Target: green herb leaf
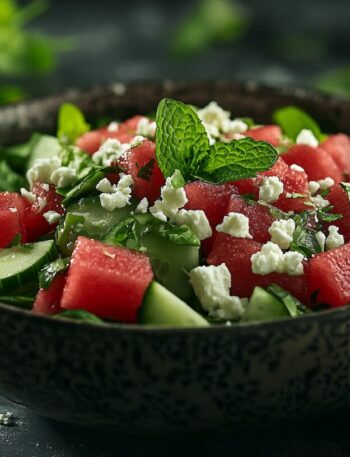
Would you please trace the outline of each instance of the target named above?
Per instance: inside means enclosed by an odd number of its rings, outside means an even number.
[[[14,192],[18,192],[21,187],[26,187],[26,180],[22,176],[18,174],[8,165],[6,161],[2,160],[0,163],[0,192],[6,192],[4,191]]]
[[[265,289],[283,303],[287,309],[291,317],[295,317],[306,314],[313,312],[309,308],[305,307],[298,299],[293,296],[286,290],[276,284],[271,284]]]
[[[207,155],[209,148],[209,141],[206,131],[197,114],[193,108],[181,102],[166,98],[159,103],[156,115],[156,153],[157,161],[161,170],[166,177],[171,176],[177,168],[187,181],[198,171],[200,164]]]
[[[106,172],[111,168],[103,169],[94,169],[91,171],[66,194],[64,200],[63,198],[62,205],[65,207],[69,206],[73,201],[83,196],[91,193],[96,191],[96,186],[100,180],[104,179]]]
[[[137,177],[147,181],[150,181],[153,171],[154,164],[156,163],[155,159],[153,158],[152,158],[142,167],[141,168],[137,162],[136,165],[139,169],[139,170],[137,173]]]
[[[256,141],[248,137],[238,140],[234,140],[228,143],[218,142],[211,146],[209,155],[205,166],[198,174],[200,178],[217,183],[222,183],[255,176],[257,172],[264,171],[270,168],[278,160],[278,154],[274,148],[268,143],[261,141]]]
[[[140,214],[125,218],[109,230],[103,240],[106,244],[120,245],[137,250],[145,250],[142,241],[143,236],[149,233],[152,233],[169,240],[176,245],[191,246],[199,246],[200,243],[198,239],[188,227],[184,225],[180,226],[158,220],[150,214]]]
[[[9,247],[18,246],[21,242],[22,235],[19,233],[17,233],[14,237],[11,242],[7,247]]]
[[[84,227],[85,219],[83,216],[74,214],[67,212],[66,216],[62,222],[58,225],[56,232],[56,242],[59,250],[63,256],[67,257],[71,255],[74,248],[74,245],[77,238],[82,232]]]
[[[99,318],[95,315],[89,312],[82,309],[78,309],[76,310],[67,310],[59,313],[53,316],[55,318],[63,318],[75,320],[92,323],[99,324],[104,323],[104,321]]]
[[[323,136],[320,128],[316,121],[304,111],[297,107],[293,106],[288,106],[283,108],[276,110],[273,115],[273,120],[278,124],[279,124],[285,134],[294,141],[295,141],[298,135],[302,129],[307,129],[311,130],[317,139],[321,140]]]
[[[12,295],[14,296],[11,295],[7,296],[0,296],[0,302],[15,306],[17,306],[26,309],[31,309],[34,301],[35,297],[20,296]]]
[[[59,273],[66,270],[68,268],[70,259],[68,258],[59,258],[54,261],[44,266],[39,273],[39,287],[47,290],[50,286],[52,282],[57,275]]]
[[[185,181],[180,171],[179,170],[175,170],[174,174],[172,176],[171,182],[173,187],[176,188],[180,188],[184,186],[185,185]]]
[[[90,156],[83,151],[74,146],[68,145],[60,149],[59,156],[61,160],[62,166],[66,166],[70,168],[74,168],[77,174],[78,180],[81,180],[89,174],[92,170],[102,168],[99,166],[97,166]]]
[[[64,142],[73,144],[79,136],[89,131],[90,127],[86,122],[83,114],[78,107],[71,103],[65,103],[60,106],[58,117],[58,131],[57,136]]]

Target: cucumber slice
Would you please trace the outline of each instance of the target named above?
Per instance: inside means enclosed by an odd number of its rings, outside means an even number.
[[[57,242],[59,249],[64,256],[70,256],[73,250],[76,239],[80,234],[91,238],[102,239],[108,230],[122,219],[130,214],[131,211],[135,208],[134,204],[110,212],[101,207],[99,196],[93,196],[84,198],[72,204],[68,207],[68,211],[64,220],[59,226],[57,230]]]
[[[168,326],[183,327],[203,327],[210,325],[206,319],[196,312],[176,296],[156,281],[153,281],[146,292],[142,305],[139,311],[139,323],[146,325]]]
[[[33,144],[29,158],[27,164],[27,170],[33,166],[37,159],[46,158],[51,158],[57,156],[62,148],[57,138],[52,136],[39,134],[35,134],[31,139],[31,143]]]
[[[133,204],[125,206],[124,208],[118,208],[113,211],[106,211],[101,205],[99,196],[95,196],[91,197],[83,198],[77,202],[70,205],[66,211],[76,216],[80,216],[84,217],[84,221],[82,231],[83,234],[94,238],[101,239],[111,227],[130,214],[130,212],[136,207]]]
[[[262,321],[272,320],[279,319],[290,316],[288,310],[282,302],[261,287],[257,286],[254,289],[244,314],[242,318],[241,322]]]
[[[149,257],[156,279],[168,289],[181,299],[187,301],[193,300],[193,290],[189,283],[187,272],[191,270],[199,265],[199,246],[188,246],[175,244],[169,240],[152,233],[148,233],[142,237],[141,244],[147,248],[147,254]]]
[[[14,246],[9,248],[3,249],[0,253],[0,294],[6,295],[15,290],[19,290],[28,284],[33,282],[33,280],[37,281],[37,273],[45,263],[53,259],[56,255],[56,248],[53,240],[49,240],[30,244]]]

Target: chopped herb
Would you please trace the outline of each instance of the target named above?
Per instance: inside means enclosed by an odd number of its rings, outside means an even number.
[[[153,158],[151,158],[142,168],[137,162],[136,165],[138,169],[139,169],[137,173],[137,177],[147,181],[150,181],[153,171],[153,168],[155,163],[155,159]]]
[[[59,313],[53,316],[53,317],[58,318],[63,318],[75,320],[85,322],[91,323],[100,324],[104,323],[104,321],[95,315],[89,312],[82,309],[79,309],[75,310],[67,310]]]
[[[39,273],[39,287],[47,290],[50,286],[55,277],[61,272],[65,271],[68,268],[70,260],[69,258],[59,258],[54,261],[44,266]]]
[[[265,289],[283,303],[287,309],[291,317],[295,317],[306,314],[313,312],[309,308],[305,307],[298,299],[293,296],[286,290],[279,286],[275,284],[271,284]]]

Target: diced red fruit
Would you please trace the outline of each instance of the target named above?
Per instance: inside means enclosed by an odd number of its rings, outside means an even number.
[[[346,243],[350,241],[350,203],[349,198],[345,190],[339,185],[335,184],[331,189],[329,193],[326,198],[330,203],[333,207],[331,213],[341,214],[343,217],[335,221],[333,221],[325,225],[334,225],[339,227],[339,233],[343,235]]]
[[[246,131],[244,134],[245,135],[250,137],[257,141],[265,141],[269,143],[273,146],[279,146],[281,142],[282,136],[282,131],[278,125],[265,125],[267,126],[254,127]]]
[[[208,254],[212,246],[216,233],[216,226],[222,222],[223,218],[227,211],[227,205],[232,194],[237,194],[237,191],[235,187],[232,183],[227,183],[219,185],[207,183],[200,181],[195,181],[185,185],[185,190],[188,201],[185,207],[188,210],[203,210],[205,213],[213,232],[213,236],[207,239],[202,242],[202,250],[204,255]]]
[[[94,154],[100,147],[103,142],[110,138],[118,139],[122,143],[130,143],[136,134],[138,123],[144,116],[136,115],[120,124],[116,131],[110,130],[108,126],[105,126],[90,132],[87,132],[77,139],[76,144],[77,146],[90,155]]]
[[[84,309],[102,318],[113,319],[123,322],[132,323],[136,322],[138,309],[141,305],[145,292],[153,278],[153,272],[148,258],[144,254],[121,247],[106,245],[98,241],[79,236],[73,253],[61,302],[61,306],[66,309]]]
[[[279,158],[270,170],[261,173],[258,175],[270,177],[276,176],[283,182],[283,194],[281,194],[278,200],[271,204],[284,211],[291,211],[300,212],[306,210],[305,202],[309,199],[306,197],[290,198],[288,194],[299,194],[308,195],[308,178],[305,172],[296,171],[291,169],[282,158]]]
[[[132,117],[123,122],[119,125],[118,131],[121,133],[129,134],[130,135],[135,136],[137,131],[138,125],[140,121],[140,120],[145,118],[145,116],[137,115],[136,115]]]
[[[297,276],[292,276],[285,274],[277,273],[273,273],[266,275],[260,275],[252,273],[251,258],[252,255],[261,250],[262,244],[256,241],[249,239],[236,238],[223,233],[218,233],[211,251],[207,259],[208,265],[219,265],[224,262],[231,273],[232,285],[230,294],[249,298],[255,286],[265,287],[272,283],[276,283],[288,291],[304,303],[307,304],[306,287],[306,283],[305,274]],[[307,269],[307,264],[303,266]]]
[[[33,306],[32,311],[35,313],[50,315],[53,315],[63,311],[60,305],[62,295],[63,291],[66,281],[66,272],[61,272],[54,278],[51,284],[47,290],[40,288],[36,296]]]
[[[348,176],[350,175],[350,139],[347,135],[339,133],[335,135],[330,135],[326,140],[321,143],[321,148],[328,152],[328,153],[333,159],[341,170]]]
[[[310,259],[308,273],[308,294],[314,298],[313,303],[323,304],[327,304],[332,307],[337,307],[345,305],[350,302],[350,242],[339,247],[317,255]]]
[[[13,241],[18,234],[21,235],[21,241],[26,242],[25,226],[23,222],[23,217],[25,206],[25,200],[18,193],[2,192],[0,195],[0,225],[1,229],[0,244],[0,248],[5,248]]]
[[[248,204],[245,200],[237,196],[232,196],[229,202],[227,209],[227,214],[231,212],[235,212],[240,213],[248,217],[249,221],[249,231],[252,239],[261,243],[264,243],[270,240],[270,235],[268,231],[269,228],[274,221],[274,217],[270,213],[268,208],[257,203]]]
[[[320,147],[316,148],[306,145],[293,145],[287,152],[282,155],[283,159],[288,165],[297,164],[303,168],[308,176],[309,180],[318,180],[323,179],[326,177],[331,177],[336,182],[340,182],[342,179],[342,172],[334,160],[329,153]]]
[[[165,179],[157,163],[155,154],[156,146],[154,142],[146,140],[141,144],[131,149],[122,159],[119,164],[122,168],[126,169],[126,173],[131,175],[134,181],[133,191],[133,195],[139,199],[146,197],[152,204],[160,195],[160,188],[165,184]]]
[[[61,204],[62,202],[62,197],[56,193],[55,186],[51,185],[49,186],[49,190],[46,190],[48,184],[39,183],[35,183],[31,191],[36,197],[35,201],[31,203],[26,200],[26,206],[24,212],[24,224],[26,231],[26,238],[28,242],[36,241],[39,237],[48,233],[55,229],[57,224],[49,224],[43,215],[45,213],[49,211],[53,211],[64,215],[64,209]],[[45,204],[41,207],[40,203],[41,199]]]
[[[241,195],[248,194],[252,195],[254,198],[258,199],[258,197],[259,191],[257,178],[245,178],[247,179],[236,180],[238,181],[233,181],[232,183],[236,188],[237,189],[239,194]]]

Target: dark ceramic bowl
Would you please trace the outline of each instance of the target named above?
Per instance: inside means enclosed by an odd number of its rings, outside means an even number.
[[[199,429],[252,423],[259,424],[295,418],[347,406],[350,399],[350,311],[347,307],[294,319],[251,325],[194,329],[163,329],[116,325],[96,325],[48,318],[0,304],[0,392],[8,398],[26,405],[38,413],[60,420],[133,432]],[[326,131],[346,131],[350,129],[350,103],[302,90],[285,90],[260,87],[255,84],[213,83],[167,83],[161,84],[136,84],[125,87],[119,84],[83,92],[73,91],[60,95],[0,109],[0,143],[10,144],[25,140],[32,131],[54,131],[57,108],[62,101],[70,100],[79,105],[91,119],[113,112],[117,117],[153,111],[162,97],[169,96],[199,105],[216,100],[235,115],[253,116],[258,122],[269,122],[273,109],[288,104],[295,104],[305,109],[317,118]]]

